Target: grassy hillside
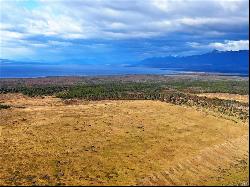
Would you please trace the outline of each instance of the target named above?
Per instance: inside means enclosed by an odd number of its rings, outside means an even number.
[[[182,185],[239,184],[247,181],[248,126],[244,123],[222,118],[219,114],[213,115],[208,112],[200,111],[194,108],[180,106],[158,101],[148,101],[142,100],[138,101],[89,101],[79,100],[70,104],[58,98],[48,96],[44,97],[29,97],[18,94],[0,94],[0,100],[14,107],[4,110],[0,110],[0,149],[2,157],[0,172],[0,185],[140,185],[145,184]],[[152,176],[158,176],[156,181]]]

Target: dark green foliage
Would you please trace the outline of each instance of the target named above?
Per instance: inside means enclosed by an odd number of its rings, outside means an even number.
[[[9,105],[1,104],[0,105],[0,109],[7,109],[11,107]]]
[[[161,90],[161,86],[159,84],[139,83],[111,83],[107,84],[103,84],[83,85],[79,85],[71,87],[68,91],[64,91],[57,94],[56,95],[56,96],[64,99],[75,98],[79,98],[89,100],[94,100],[115,99],[138,99],[157,98],[157,94],[159,94]]]
[[[48,95],[52,95],[61,91],[66,90],[67,90],[67,87],[63,86],[56,86],[50,85],[52,86],[27,86],[9,87],[4,87],[0,88],[0,93],[24,93],[22,94],[30,96],[32,97],[37,96]]]
[[[182,91],[186,91],[192,93],[206,93],[210,92],[215,93],[228,93],[245,95],[249,93],[249,82],[240,80],[241,81],[233,80],[212,80],[214,81],[206,80],[186,80],[184,81],[173,81],[165,84],[168,86],[168,87]]]

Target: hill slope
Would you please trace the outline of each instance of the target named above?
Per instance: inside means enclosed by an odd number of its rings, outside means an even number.
[[[0,185],[135,185],[144,178],[143,184],[148,184],[147,179],[151,174],[155,174],[163,179],[164,184],[178,184],[182,185],[189,184],[198,185],[215,183],[220,185],[229,184],[239,184],[248,180],[247,164],[248,156],[248,126],[241,122],[237,123],[231,120],[222,118],[216,114],[196,110],[190,107],[184,107],[158,101],[87,101],[79,100],[75,104],[66,103],[62,100],[52,97],[28,97],[17,94],[0,94],[0,101],[10,105],[17,106],[0,111],[0,150],[3,157],[0,169]],[[161,177],[162,172],[169,173],[173,182]],[[237,172],[237,177],[227,175]],[[157,184],[162,181],[157,180],[152,184]]]

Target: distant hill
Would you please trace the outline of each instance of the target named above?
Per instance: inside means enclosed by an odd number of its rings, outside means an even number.
[[[139,66],[144,66],[156,68],[163,68],[176,69],[186,71],[198,71],[207,72],[230,73],[234,73],[249,74],[249,50],[231,51],[223,51],[225,52],[215,50],[207,54],[179,57],[168,56],[164,57],[157,57],[145,59],[139,63]]]

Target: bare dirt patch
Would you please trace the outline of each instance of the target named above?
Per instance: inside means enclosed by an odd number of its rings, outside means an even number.
[[[0,125],[2,129],[0,144],[1,157],[0,180],[0,185],[137,185],[139,180],[172,167],[186,159],[195,167],[196,162],[191,159],[200,156],[200,162],[211,164],[208,160],[217,160],[212,166],[216,167],[220,166],[224,169],[229,169],[228,160],[232,161],[234,157],[247,161],[248,146],[242,138],[248,136],[248,126],[240,122],[236,123],[230,120],[223,119],[189,107],[178,106],[158,101],[92,101],[87,103],[83,101],[75,101],[66,104],[59,99],[51,97],[33,98],[11,95],[0,96],[2,102],[14,105],[24,105],[26,108],[12,108],[0,111]],[[224,176],[219,169],[212,172],[202,172],[205,168],[197,168],[187,174],[196,177],[203,177]],[[210,184],[197,179],[193,184]],[[227,155],[224,159],[218,159],[218,153]],[[226,143],[231,141],[230,145],[220,147]],[[179,180],[180,173],[174,179]],[[208,156],[206,149],[211,151]],[[241,169],[245,175],[246,170]],[[234,151],[239,148],[239,153]],[[205,156],[199,155],[204,152]],[[201,171],[202,175],[196,174]],[[227,150],[223,154],[223,149]],[[221,184],[226,183],[222,180]]]

